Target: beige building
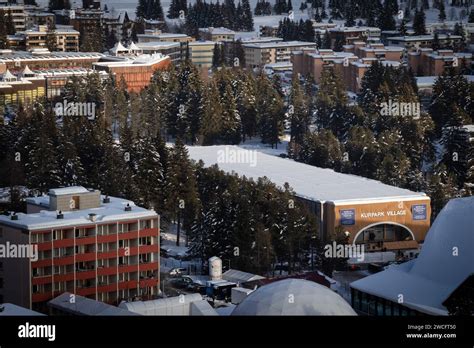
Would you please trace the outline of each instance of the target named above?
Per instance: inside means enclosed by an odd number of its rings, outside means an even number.
[[[57,51],[68,52],[79,52],[79,41],[80,33],[72,28],[66,27],[61,27],[51,31],[54,35],[56,42]],[[21,32],[19,32],[16,36],[24,38],[25,45],[25,49],[28,50],[47,48],[47,42],[49,33],[47,25],[39,25],[36,29],[32,29]]]
[[[171,33],[163,33],[159,30],[146,30],[144,34],[137,34],[138,39],[138,43],[157,42],[175,42],[188,43],[194,41],[195,39],[185,34]]]
[[[213,55],[213,51],[216,43],[212,41],[195,41],[188,44],[189,50],[189,56],[193,64],[200,68],[208,69],[212,67]]]
[[[213,28],[215,27],[211,27],[207,28],[199,28],[199,35],[202,40],[208,40],[217,42],[230,41],[234,41],[235,37],[235,32],[229,29],[223,27]]]
[[[243,44],[246,66],[250,68],[257,68],[265,66],[267,64],[290,62],[291,60],[291,53],[305,48],[316,48],[316,44],[311,42],[295,41],[284,41],[280,42],[271,42]]]
[[[397,46],[402,47],[408,50],[423,48],[430,48],[434,39],[434,35],[421,35],[419,36],[404,36],[390,37],[386,39],[388,45],[393,46]],[[455,35],[439,34],[438,37],[441,47],[450,43],[454,45],[458,44],[462,39],[462,37]]]

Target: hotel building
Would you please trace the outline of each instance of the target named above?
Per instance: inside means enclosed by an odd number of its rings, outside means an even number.
[[[101,195],[99,191],[86,189],[82,187],[69,187],[49,190],[49,195],[27,199],[27,214],[20,213],[9,216],[0,216],[0,243],[19,246],[26,245],[37,246],[37,257],[5,258],[0,261],[0,302],[7,302],[31,309],[46,311],[46,302],[65,292],[80,295],[103,302],[117,304],[123,299],[129,299],[138,296],[145,298],[151,298],[159,292],[159,217],[156,212],[139,207],[129,200]]]

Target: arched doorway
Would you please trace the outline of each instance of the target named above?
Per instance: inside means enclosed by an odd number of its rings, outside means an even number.
[[[359,231],[353,240],[353,244],[377,244],[381,245],[385,242],[406,241],[411,240],[415,240],[413,232],[407,227],[403,225],[393,222],[379,222],[370,225],[366,227]]]

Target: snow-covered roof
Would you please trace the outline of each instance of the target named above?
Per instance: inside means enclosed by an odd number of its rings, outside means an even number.
[[[207,28],[199,28],[199,31],[206,33],[209,33],[213,35],[235,35],[235,31],[232,30],[224,27],[211,27]]]
[[[241,283],[252,281],[256,280],[265,279],[264,277],[257,275],[237,270],[233,269],[230,269],[223,273],[222,278],[230,282]]]
[[[196,293],[194,294],[190,294],[167,298],[145,301],[124,302],[119,305],[120,308],[142,315],[191,315],[191,303],[203,301],[202,296]]]
[[[2,303],[4,304],[0,304],[0,316],[44,316],[44,314],[22,307],[9,303]]]
[[[257,48],[261,49],[266,48],[277,48],[298,47],[315,47],[316,43],[312,42],[298,41],[278,41],[276,42],[270,42],[248,43],[243,43],[244,48],[245,47],[252,48]]]
[[[65,212],[62,212],[63,218],[58,220],[56,211],[49,211],[49,196],[36,197],[27,198],[27,203],[45,207],[45,210],[31,214],[17,213],[18,220],[11,220],[10,216],[0,215],[0,224],[4,224],[12,226],[18,229],[39,230],[69,226],[88,225],[92,224],[89,214],[95,214],[96,218],[95,223],[103,223],[115,221],[158,217],[155,211],[136,206],[133,202],[128,200],[114,197],[109,197],[110,203],[102,203],[99,207]],[[132,208],[130,211],[124,211],[127,204]],[[101,196],[101,202],[106,197]]]
[[[90,191],[81,186],[72,186],[70,187],[60,188],[50,189],[49,192],[50,195],[57,195],[55,196],[74,194],[86,193]]]
[[[332,202],[371,200],[401,200],[427,198],[424,193],[419,193],[384,184],[378,181],[354,175],[339,173],[331,169],[321,168],[252,150],[247,150],[237,146],[222,146],[189,146],[188,151],[191,159],[196,161],[203,160],[205,166],[211,166],[218,163],[220,169],[228,173],[232,172],[251,178],[266,177],[278,186],[283,187],[286,182],[293,188],[297,196],[315,201],[334,201]],[[230,159],[229,152],[243,159],[252,159],[255,155],[255,161],[230,161],[225,159]]]
[[[351,287],[366,293],[397,302],[400,294],[403,294],[403,305],[427,314],[442,315],[447,315],[447,310],[442,304],[470,275],[474,274],[474,255],[471,250],[474,243],[474,196],[450,200],[437,217],[427,235],[420,253],[417,259],[413,260],[351,283]]]
[[[142,49],[140,48],[132,41],[128,48],[129,50],[134,51],[139,51]]]
[[[305,315],[349,315],[354,316],[356,314],[349,304],[338,294],[326,287],[317,283],[311,281],[299,279],[285,279],[268,284],[259,288],[243,300],[233,311],[232,315]]]
[[[74,301],[71,301],[71,293],[66,292],[49,301],[47,306],[75,315],[83,315],[90,316],[94,315],[107,316],[135,316],[139,314],[117,307],[98,301],[78,295],[74,295]]]

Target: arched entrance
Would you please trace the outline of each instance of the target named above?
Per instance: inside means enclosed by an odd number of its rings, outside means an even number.
[[[381,245],[385,242],[391,242],[402,241],[415,240],[415,237],[412,231],[407,227],[398,223],[392,222],[378,222],[367,226],[358,232],[353,240],[353,244],[379,244]]]

